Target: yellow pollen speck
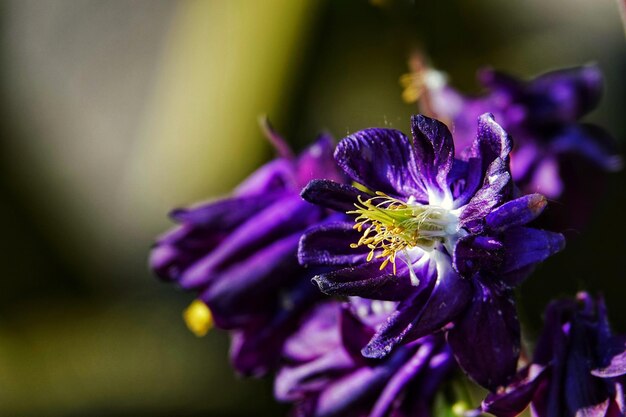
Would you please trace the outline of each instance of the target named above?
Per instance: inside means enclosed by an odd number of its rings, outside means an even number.
[[[460,417],[464,416],[467,411],[469,411],[469,407],[468,406],[465,402],[461,401],[458,402],[457,402],[452,406],[452,410],[451,410],[453,414]]]
[[[211,311],[205,303],[199,300],[195,300],[183,311],[183,318],[189,330],[199,337],[206,335],[209,330],[213,327],[213,321]]]

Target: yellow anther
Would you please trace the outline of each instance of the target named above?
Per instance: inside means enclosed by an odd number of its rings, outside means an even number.
[[[464,402],[462,401],[458,401],[453,405],[451,410],[452,412],[455,416],[464,417],[469,409],[468,405]]]
[[[404,202],[380,192],[375,192],[376,196],[366,200],[358,197],[359,203],[355,204],[356,209],[347,213],[357,215],[354,228],[362,234],[358,242],[350,245],[351,249],[364,246],[370,250],[366,258],[368,262],[374,259],[383,259],[380,269],[384,269],[390,262],[393,266],[394,274],[396,273],[396,257],[399,252],[418,247],[425,249],[429,249],[449,235],[449,225],[455,222],[456,218],[447,210],[441,207],[419,204],[412,202]]]
[[[189,330],[199,337],[206,335],[209,330],[213,327],[213,320],[211,312],[207,305],[200,300],[195,300],[183,311],[183,318]]]

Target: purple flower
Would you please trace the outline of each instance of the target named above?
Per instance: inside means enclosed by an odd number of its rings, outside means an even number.
[[[624,388],[626,369],[626,337],[613,335],[609,327],[605,306],[602,299],[595,300],[586,293],[580,293],[577,300],[562,300],[554,302],[547,309],[545,327],[535,351],[534,359],[530,365],[520,371],[514,382],[509,386],[489,395],[483,402],[482,409],[499,417],[512,417],[521,413],[530,401],[534,415],[538,417],[618,417],[626,415]]]
[[[295,403],[294,415],[301,417],[329,417],[333,416],[350,417],[381,417],[385,416],[404,417],[427,417],[432,415],[432,404],[439,385],[447,378],[454,366],[454,361],[442,335],[428,336],[401,347],[384,359],[366,359],[360,353],[360,349],[374,333],[374,329],[384,316],[379,313],[395,303],[388,302],[357,300],[350,306],[333,302],[318,305],[308,316],[298,331],[288,339],[284,346],[284,365],[278,373],[275,383],[275,395],[281,401]]]
[[[524,81],[490,69],[481,70],[477,78],[488,91],[479,97],[465,97],[444,83],[426,83],[426,92],[423,102],[426,112],[449,123],[453,129],[459,150],[472,143],[476,131],[475,119],[485,112],[492,112],[501,125],[515,138],[516,146],[512,151],[511,170],[516,184],[526,192],[539,192],[550,198],[559,198],[568,182],[573,187],[579,186],[573,177],[570,181],[573,162],[585,164],[585,169],[597,169],[607,171],[616,171],[622,168],[622,159],[617,154],[615,141],[599,127],[577,121],[596,107],[600,99],[602,88],[602,75],[598,66],[591,65],[576,68],[553,71],[529,81]]]
[[[296,324],[298,316],[320,296],[310,282],[313,272],[307,271],[299,265],[296,255],[299,237],[306,228],[323,220],[327,214],[325,210],[302,200],[298,192],[312,178],[340,179],[332,154],[333,140],[325,134],[296,158],[282,139],[268,127],[268,136],[279,152],[279,157],[257,170],[237,188],[232,196],[192,207],[173,211],[170,216],[180,225],[158,238],[150,258],[150,266],[162,279],[175,282],[184,289],[196,292],[199,300],[208,305],[215,324],[220,328],[233,330],[232,359],[237,370],[245,374],[262,374],[277,360],[282,342]],[[210,317],[206,311],[201,317]]]
[[[519,350],[519,326],[511,290],[526,277],[534,265],[562,249],[564,244],[562,235],[524,226],[542,212],[547,202],[542,196],[535,194],[515,198],[509,168],[510,137],[489,114],[479,117],[477,138],[463,160],[455,159],[452,136],[444,123],[419,115],[412,117],[412,142],[401,132],[391,129],[367,129],[346,137],[337,146],[335,158],[346,174],[360,186],[354,187],[325,180],[314,180],[301,193],[306,200],[348,213],[357,219],[321,225],[306,232],[300,243],[299,256],[301,264],[334,266],[335,270],[313,278],[324,293],[399,302],[395,309],[363,350],[365,357],[384,358],[396,345],[420,338],[453,323],[446,335],[461,367],[480,384],[491,389],[503,384],[515,373]]]

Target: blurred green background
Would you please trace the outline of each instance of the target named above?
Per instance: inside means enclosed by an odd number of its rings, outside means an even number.
[[[170,227],[166,214],[171,208],[224,194],[272,154],[257,128],[257,116],[265,112],[298,150],[324,129],[338,137],[369,126],[391,126],[407,131],[414,106],[401,102],[398,79],[406,70],[410,49],[420,47],[464,91],[478,91],[473,77],[477,68],[487,64],[527,77],[553,68],[598,62],[606,74],[606,95],[599,109],[588,118],[608,128],[619,139],[626,137],[626,55],[624,32],[615,0],[435,1],[278,0],[186,1],[17,0],[0,2],[0,82],[1,114],[0,213],[4,224],[1,242],[2,285],[0,289],[0,416],[281,416],[287,409],[272,402],[270,381],[241,380],[234,376],[227,362],[227,335],[216,331],[199,340],[185,328],[180,313],[193,297],[158,281],[147,271],[146,260],[153,237]],[[585,288],[604,291],[616,329],[626,330],[624,254],[626,239],[624,172],[613,176],[590,225],[565,251],[541,267],[520,291],[521,309],[531,335],[541,322],[541,311],[551,297]]]

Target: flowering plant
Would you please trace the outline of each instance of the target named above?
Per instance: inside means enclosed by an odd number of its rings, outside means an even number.
[[[325,135],[297,156],[267,124],[266,132],[280,155],[250,176],[230,197],[171,213],[178,226],[157,239],[149,264],[160,277],[196,294],[196,299],[185,314],[189,325],[198,335],[206,332],[212,322],[232,335],[231,358],[237,372],[257,376],[275,371],[275,398],[292,403],[294,416],[425,417],[434,415],[437,399],[465,374],[490,392],[478,408],[465,407],[466,400],[446,405],[446,412],[469,417],[485,412],[501,417],[516,417],[529,404],[537,417],[613,417],[626,415],[623,387],[625,373],[626,339],[610,332],[603,301],[581,292],[577,300],[556,301],[548,307],[545,328],[530,364],[523,354],[514,292],[539,264],[566,247],[564,235],[538,227],[538,220],[549,202],[537,189],[554,198],[570,186],[568,177],[552,167],[566,155],[577,153],[603,169],[617,169],[619,159],[605,133],[577,122],[598,101],[600,76],[596,67],[555,72],[525,83],[495,72],[485,72],[482,80],[494,91],[481,98],[464,98],[446,86],[427,89],[431,113],[441,114],[454,129],[454,136],[443,122],[420,114],[411,117],[411,138],[392,128],[369,128],[349,135],[336,145]]]

